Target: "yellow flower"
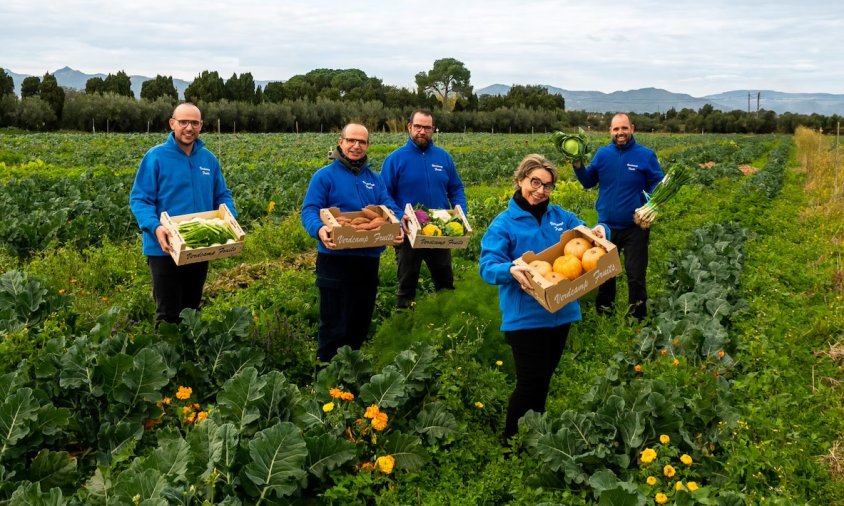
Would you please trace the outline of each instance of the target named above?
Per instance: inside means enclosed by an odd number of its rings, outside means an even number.
[[[682,481],[678,481],[675,485],[675,490],[678,491],[682,490],[683,488],[683,486]]]
[[[66,292],[66,290],[65,289],[61,289],[57,292],[61,295],[65,294]]]
[[[186,400],[190,398],[192,394],[192,388],[188,387],[180,386],[179,387],[176,394],[176,398],[180,400]]]
[[[363,417],[372,419],[376,417],[380,412],[379,406],[375,405],[370,405],[366,410]]]
[[[193,424],[194,421],[197,413],[191,412],[187,415],[185,419],[186,423],[191,424]]]
[[[109,300],[109,298],[104,296],[100,298],[100,301],[103,302],[108,302]]]
[[[670,465],[665,465],[663,469],[663,473],[666,477],[671,478],[676,474],[676,470]]]
[[[323,412],[327,413],[331,412],[334,408],[335,406],[333,402],[327,402],[329,403],[325,403],[322,408]]]
[[[372,420],[371,424],[373,428],[377,431],[382,431],[386,428],[388,420],[388,415],[380,411]]]
[[[200,411],[197,415],[197,419],[196,423],[198,424],[206,420],[209,414],[205,411]]]
[[[662,348],[660,352],[662,356],[666,356],[668,352],[669,351],[665,348]]]
[[[474,405],[475,405],[475,407],[479,409],[483,409],[484,408],[484,404],[482,402],[478,401],[476,401]]]
[[[495,362],[495,365],[499,367],[503,365],[503,361],[499,360]]]
[[[379,457],[376,460],[376,464],[378,468],[381,472],[385,474],[389,474],[393,471],[395,464],[395,458],[389,454],[385,456]]]
[[[641,364],[636,364],[634,367],[634,371],[637,373],[641,373],[642,372],[642,368]]]
[[[187,415],[192,412],[191,408],[189,406],[185,406],[184,408],[183,406],[183,414],[186,415]]]
[[[657,504],[663,504],[667,503],[668,499],[668,498],[665,494],[660,492],[655,495],[655,500]]]
[[[657,455],[654,449],[648,448],[641,452],[640,453],[640,461],[643,463],[648,464],[654,461]]]
[[[646,480],[646,483],[650,486],[654,486],[657,482],[657,481],[656,477],[652,476],[648,476]]]
[[[171,397],[169,397],[165,396],[162,401],[163,404],[166,405],[170,405],[172,400]]]
[[[668,435],[664,434],[663,434],[659,436],[660,443],[664,445],[669,443],[670,442],[670,438]]]
[[[692,458],[688,454],[684,454],[680,456],[680,461],[684,464],[688,466],[692,464],[693,462]]]
[[[689,491],[693,492],[697,490],[699,487],[697,483],[693,481],[691,481],[686,484],[686,485]]]
[[[271,201],[268,203],[267,210],[267,214],[271,214],[274,209],[276,205],[277,204],[273,201]]]
[[[678,366],[680,363],[680,361],[676,358],[672,361],[672,365],[674,366]]]

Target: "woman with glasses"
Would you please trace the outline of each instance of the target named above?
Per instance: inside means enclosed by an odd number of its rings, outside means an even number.
[[[543,413],[552,376],[562,355],[571,323],[581,319],[580,303],[575,300],[554,313],[548,312],[530,294],[531,287],[527,266],[514,265],[513,261],[528,251],[540,252],[559,242],[563,232],[585,223],[574,214],[557,205],[550,205],[550,197],[558,177],[557,169],[543,155],[531,154],[523,159],[514,173],[515,192],[507,208],[492,221],[481,241],[480,274],[485,281],[498,286],[502,323],[500,328],[512,350],[516,374],[516,386],[509,400],[504,436],[506,442],[518,432],[518,420],[529,410]],[[606,226],[599,224],[592,231],[599,237],[605,237]]]

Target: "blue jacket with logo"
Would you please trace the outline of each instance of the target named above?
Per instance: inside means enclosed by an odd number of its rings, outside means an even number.
[[[224,202],[235,217],[236,213],[231,193],[226,184],[218,159],[205,146],[204,142],[196,138],[190,156],[180,149],[172,132],[165,142],[150,149],[140,163],[130,195],[130,208],[142,231],[143,254],[147,256],[167,256],[161,248],[155,235],[156,228],[161,225],[159,216],[165,211],[172,216],[215,210]]]
[[[580,304],[576,299],[554,313],[550,313],[531,296],[523,290],[510,272],[511,263],[528,251],[538,253],[559,242],[562,232],[584,224],[575,214],[556,205],[550,205],[539,223],[533,215],[523,209],[511,198],[508,208],[492,221],[481,241],[480,270],[481,277],[488,283],[498,285],[500,309],[502,313],[501,331],[506,331],[553,327],[580,320],[581,315]]]
[[[387,192],[379,175],[374,173],[368,164],[356,175],[339,160],[335,159],[332,163],[315,172],[309,184],[303,203],[301,214],[301,221],[308,234],[318,240],[318,253],[378,257],[385,247],[381,247],[335,250],[329,250],[318,238],[319,229],[324,225],[320,217],[320,209],[325,208],[336,207],[342,212],[351,212],[358,211],[369,205],[386,205],[399,218],[403,215]]]
[[[655,153],[651,150],[638,144],[632,135],[628,142],[619,148],[615,143],[599,148],[588,167],[573,170],[576,177],[586,189],[599,185],[599,190],[596,206],[599,221],[607,224],[611,228],[622,229],[634,226],[634,211],[646,202],[645,192],[651,193],[664,176],[663,172]]]
[[[381,175],[388,192],[396,203],[403,208],[408,202],[413,207],[420,204],[430,209],[449,209],[460,204],[465,214],[468,212],[463,183],[457,172],[451,154],[430,142],[425,150],[420,149],[409,137],[407,143],[390,154],[382,164]]]

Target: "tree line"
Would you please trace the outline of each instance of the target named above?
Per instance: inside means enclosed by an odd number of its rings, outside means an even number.
[[[256,84],[251,73],[234,74],[226,80],[216,71],[202,71],[188,86],[182,98],[197,104],[202,111],[207,130],[223,132],[335,132],[351,121],[363,123],[372,131],[399,131],[404,129],[407,115],[411,110],[422,107],[441,111],[436,115],[437,127],[442,131],[528,133],[580,127],[595,130],[605,130],[614,111],[599,113],[566,110],[564,98],[538,85],[513,85],[506,95],[476,95],[470,83],[471,73],[461,62],[452,58],[437,59],[430,70],[416,74],[416,90],[388,85],[358,69],[316,69],[283,82],[271,82],[262,87]],[[0,126],[33,131],[74,130],[101,132],[132,132],[165,131],[171,111],[180,98],[171,76],[159,75],[142,83],[139,100],[134,96],[129,76],[123,71],[87,80],[84,92],[59,87],[54,75],[29,76],[21,84],[21,97],[15,96],[12,77],[0,67]],[[792,133],[798,125],[833,132],[841,118],[837,115],[827,116],[786,113],[779,115],[772,111],[746,112],[739,110],[724,112],[707,105],[698,110],[673,108],[661,113],[629,113],[638,131],[652,132],[765,133]]]

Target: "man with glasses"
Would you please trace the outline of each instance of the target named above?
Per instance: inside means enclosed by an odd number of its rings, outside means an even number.
[[[634,223],[634,211],[646,202],[644,192],[651,193],[664,176],[656,154],[651,150],[637,143],[633,137],[634,127],[627,115],[619,113],[612,118],[610,127],[611,143],[599,149],[588,167],[583,167],[580,162],[573,163],[574,173],[585,189],[598,185],[599,191],[596,205],[599,221],[609,225],[613,242],[624,256],[624,267],[628,283],[629,315],[643,321],[647,314],[646,272],[648,259],[649,229],[643,229]],[[616,278],[610,278],[598,288],[596,303],[599,312],[607,313],[613,309],[616,295]]]
[[[408,137],[407,143],[394,151],[385,159],[380,173],[389,194],[398,205],[403,207],[409,202],[413,208],[420,204],[429,209],[450,209],[459,204],[464,212],[468,212],[463,184],[450,154],[433,143],[433,132],[434,128],[432,112],[421,109],[413,112],[407,125]],[[401,309],[411,307],[415,299],[422,262],[426,263],[436,290],[454,289],[451,249],[420,248],[415,250],[406,239],[401,245],[396,247],[397,273],[397,307]]]
[[[385,246],[338,250],[329,235],[330,229],[320,219],[320,209],[334,207],[345,213],[358,211],[369,205],[386,205],[399,217],[402,213],[388,194],[380,177],[371,170],[366,153],[369,146],[368,130],[361,124],[349,124],[342,130],[337,146],[328,157],[332,162],[314,173],[308,186],[301,210],[302,223],[308,234],[317,239],[316,282],[320,295],[317,358],[322,362],[329,362],[341,346],[347,345],[354,349],[359,349],[367,337],[375,304],[379,279],[379,260]],[[400,244],[405,237],[400,233],[393,242]]]
[[[152,277],[153,293],[156,305],[156,328],[161,321],[179,323],[181,311],[186,308],[199,309],[208,267],[208,261],[177,266],[170,255],[170,232],[160,222],[161,213],[165,211],[172,216],[214,210],[224,203],[236,215],[233,199],[224,179],[218,159],[205,146],[199,135],[202,128],[201,111],[192,103],[182,103],[175,108],[169,121],[171,133],[165,142],[150,149],[140,163],[130,195],[130,207],[143,234],[142,245]]]

